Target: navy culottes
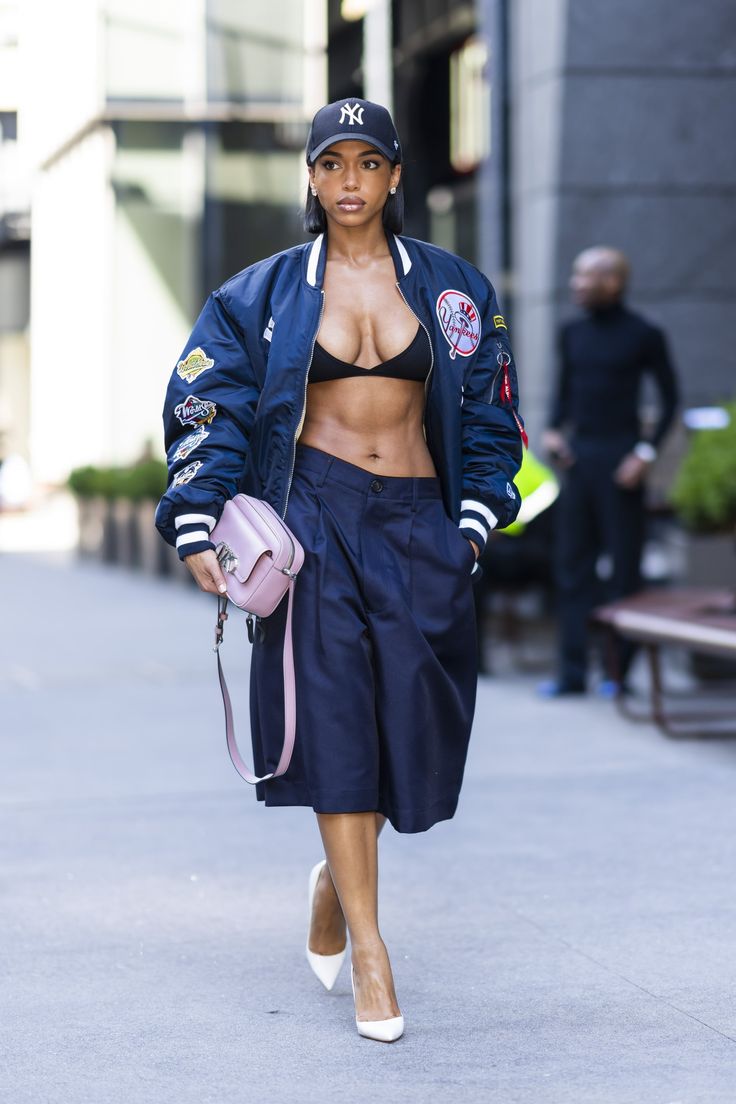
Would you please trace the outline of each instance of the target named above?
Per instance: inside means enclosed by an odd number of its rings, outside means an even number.
[[[454,815],[461,787],[475,704],[477,677],[475,613],[470,576],[474,562],[473,548],[445,512],[438,478],[379,476],[310,446],[297,445],[294,475],[285,520],[305,549],[305,560],[295,585],[293,627],[297,720],[294,753],[286,774],[256,785],[257,798],[270,806],[306,805],[321,813],[377,811],[385,815],[398,832],[421,832]],[[283,740],[282,652],[287,603],[285,597],[271,616],[261,620],[251,659],[251,724],[255,769],[260,775],[276,768]]]

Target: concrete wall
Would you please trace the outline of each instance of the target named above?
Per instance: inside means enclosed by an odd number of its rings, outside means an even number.
[[[70,468],[84,464],[126,463],[137,459],[147,438],[161,451],[161,411],[166,382],[191,326],[188,296],[166,279],[166,267],[151,262],[160,236],[159,251],[181,259],[184,284],[194,271],[189,226],[154,209],[144,226],[135,223],[136,209],[128,203],[117,203],[112,183],[115,176],[116,144],[111,127],[96,129],[37,177],[33,200],[33,245],[31,326],[32,378],[30,453],[34,476],[44,484],[64,480]],[[179,162],[176,158],[167,175],[179,178]]]
[[[551,362],[550,342],[555,324],[556,231],[559,206],[559,155],[561,136],[566,19],[568,0],[516,0],[509,8],[510,70],[511,182],[513,283],[512,296],[513,305],[512,340],[520,374],[523,412],[532,436],[543,424]]]

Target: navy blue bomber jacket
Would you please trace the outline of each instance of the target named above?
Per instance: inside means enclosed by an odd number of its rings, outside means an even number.
[[[239,491],[267,500],[284,518],[292,477],[296,443],[304,419],[308,370],[323,311],[326,238],[322,234],[313,241],[293,247],[243,269],[210,294],[170,379],[163,414],[170,483],[157,509],[156,524],[163,537],[183,556],[215,546],[208,538],[226,500]],[[424,432],[441,484],[446,513],[482,548],[492,527],[505,527],[516,518],[521,502],[513,480],[521,464],[523,424],[519,415],[516,373],[506,327],[489,280],[472,264],[434,245],[390,233],[386,234],[396,269],[398,290],[429,336],[433,359],[426,385]]]

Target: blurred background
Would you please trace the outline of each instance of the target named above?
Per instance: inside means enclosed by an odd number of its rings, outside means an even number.
[[[707,10],[658,0],[363,0],[274,0],[264,5],[225,0],[30,0],[0,3],[0,448],[4,546],[77,542],[77,515],[57,491],[77,467],[119,467],[162,457],[161,407],[166,380],[208,292],[240,268],[303,239],[300,208],[307,183],[303,148],[310,118],[322,103],[359,94],[391,107],[405,146],[406,232],[454,250],[479,265],[493,280],[511,327],[532,449],[538,446],[555,377],[555,330],[570,311],[567,283],[572,260],[583,247],[602,241],[625,251],[633,268],[629,300],[669,336],[685,407],[721,403],[734,394],[736,227],[736,157],[732,92],[736,61],[733,5],[727,0],[709,0]],[[650,509],[663,511],[688,439],[679,417],[649,481]],[[14,529],[7,512],[32,504],[38,523],[25,516]]]

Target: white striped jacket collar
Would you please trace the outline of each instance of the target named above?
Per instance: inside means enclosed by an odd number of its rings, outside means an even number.
[[[314,241],[309,249],[306,278],[308,283],[313,287],[317,285],[318,267],[325,236],[322,232]],[[391,236],[398,252],[404,275],[408,273],[412,266],[412,261],[404,244],[397,235],[393,234]]]

